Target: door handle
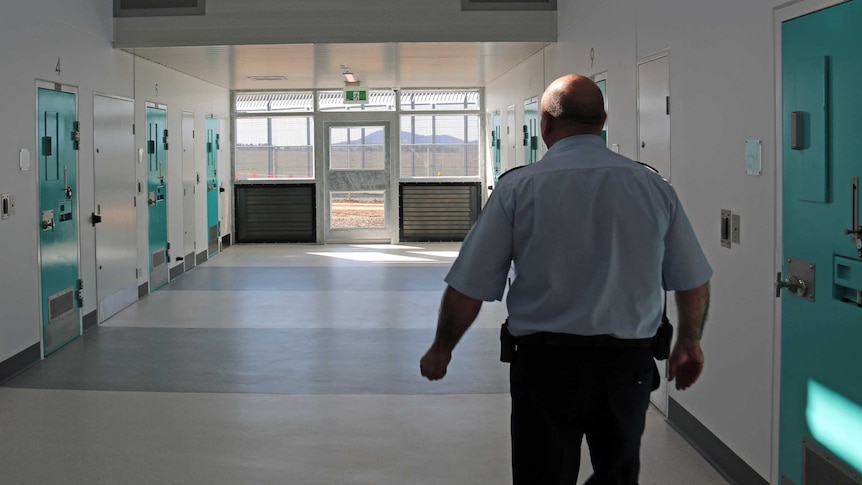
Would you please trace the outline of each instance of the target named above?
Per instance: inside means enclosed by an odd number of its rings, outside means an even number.
[[[859,257],[862,258],[862,226],[859,225],[859,177],[854,175],[851,179],[851,228],[844,231],[844,235],[850,235],[852,240],[855,242]]]
[[[782,273],[778,272],[774,285],[775,287],[775,295],[778,299],[781,295],[781,289],[786,288],[797,296],[804,298],[808,293],[808,286],[806,282],[794,275],[790,275],[786,278],[782,280]]]

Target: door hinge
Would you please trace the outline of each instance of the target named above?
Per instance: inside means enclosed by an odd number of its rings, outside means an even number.
[[[71,139],[73,143],[73,150],[79,150],[80,140],[80,125],[78,121],[73,121],[73,130],[71,134]]]
[[[666,96],[666,115],[670,115],[670,97],[668,96]]]
[[[133,122],[132,127],[132,134],[135,135],[136,133],[136,126]]]

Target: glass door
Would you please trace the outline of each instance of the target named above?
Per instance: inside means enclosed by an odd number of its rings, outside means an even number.
[[[398,202],[392,200],[391,148],[391,127],[394,123],[382,116],[375,120],[327,121],[323,123],[324,150],[323,213],[324,243],[391,243],[398,222],[393,220],[393,204]]]

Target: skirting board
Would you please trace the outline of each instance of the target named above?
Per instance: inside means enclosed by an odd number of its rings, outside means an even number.
[[[172,280],[180,276],[184,273],[184,264],[180,264],[170,269],[170,279]]]
[[[98,312],[95,310],[88,314],[83,317],[82,322],[83,332],[87,333],[86,332],[98,325]]]
[[[199,265],[207,261],[208,255],[207,256],[207,251],[203,251],[203,252],[197,254],[195,259],[196,263],[196,265]]]
[[[732,484],[768,485],[768,481],[762,477],[693,416],[672,398],[668,398],[668,422],[686,440]]]
[[[24,350],[0,363],[0,384],[1,384],[23,371],[40,360],[41,356],[41,347],[40,343],[35,343]]]

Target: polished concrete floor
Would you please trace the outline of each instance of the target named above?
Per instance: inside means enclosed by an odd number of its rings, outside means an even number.
[[[498,328],[506,313],[503,303],[487,303],[456,351],[446,379],[432,384],[419,376],[418,361],[433,337],[444,275],[458,251],[458,244],[388,245],[262,245],[234,246],[143,299],[0,387],[0,484],[418,484],[510,484],[508,368],[498,361]],[[641,484],[723,484],[727,482],[666,423],[658,410],[650,409],[642,452]],[[580,483],[590,475],[588,451],[584,445]]]

